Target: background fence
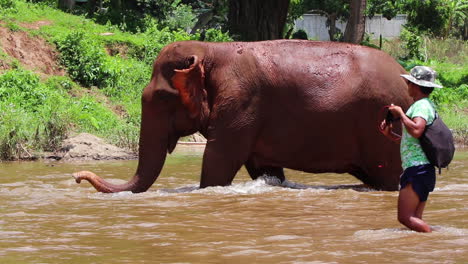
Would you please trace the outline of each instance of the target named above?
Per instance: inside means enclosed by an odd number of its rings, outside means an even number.
[[[380,15],[375,15],[372,19],[366,18],[366,33],[371,34],[373,39],[378,38],[381,33],[383,38],[392,38],[399,37],[402,27],[406,22],[406,15],[398,15],[390,21]],[[304,30],[307,32],[309,39],[322,40],[330,40],[326,23],[327,17],[315,14],[304,14],[302,18],[295,21],[295,28]],[[346,27],[346,22],[337,21],[336,25],[343,33]]]

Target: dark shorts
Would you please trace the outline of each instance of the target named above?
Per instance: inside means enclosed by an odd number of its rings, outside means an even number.
[[[433,165],[428,164],[424,165],[416,166],[407,168],[403,173],[400,179],[400,189],[405,188],[408,183],[411,183],[414,191],[418,194],[421,202],[423,202],[427,200],[429,193],[433,191],[435,186],[436,178],[435,169]]]

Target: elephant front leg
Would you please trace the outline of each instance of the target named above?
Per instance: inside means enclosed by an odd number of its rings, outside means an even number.
[[[200,184],[200,188],[212,186],[226,186],[231,184],[236,174],[244,163],[246,158],[245,150],[231,148],[228,144],[224,145],[219,142],[208,142],[204,152]]]
[[[250,159],[244,164],[251,178],[254,180],[261,176],[266,176],[273,177],[277,178],[282,183],[285,179],[284,171],[283,168],[279,167],[267,166],[255,166],[254,162]]]

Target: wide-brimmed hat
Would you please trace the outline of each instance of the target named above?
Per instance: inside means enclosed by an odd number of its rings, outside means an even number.
[[[424,66],[414,66],[410,71],[410,75],[406,74],[399,75],[410,81],[420,86],[429,87],[442,88],[444,87],[440,85],[435,83],[435,80],[437,76],[437,72],[436,72],[432,69],[430,67]]]

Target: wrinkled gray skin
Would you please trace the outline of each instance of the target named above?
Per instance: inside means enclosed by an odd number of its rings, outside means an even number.
[[[406,84],[399,75],[406,72],[394,59],[379,50],[356,45],[341,43],[288,40],[242,43],[209,43],[190,41],[173,43],[164,48],[156,59],[151,80],[144,90],[142,97],[142,114],[138,168],[134,176],[128,183],[121,185],[110,184],[91,172],[79,172],[74,174],[76,181],[87,180],[100,192],[118,192],[123,191],[144,192],[153,184],[162,169],[167,153],[173,150],[179,138],[200,131],[208,140],[203,157],[200,187],[229,185],[243,164],[253,179],[266,173],[284,180],[283,168],[316,173],[331,172],[352,174],[370,187],[386,190],[396,190],[401,169],[398,145],[387,140],[378,130],[379,112],[382,107],[391,103],[407,108],[411,103]]]

